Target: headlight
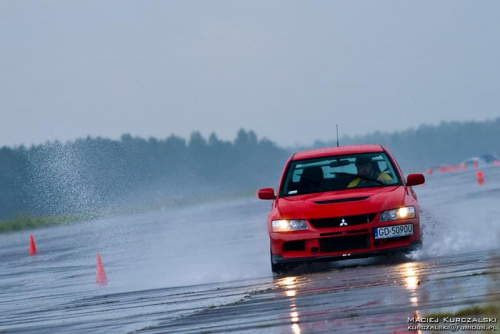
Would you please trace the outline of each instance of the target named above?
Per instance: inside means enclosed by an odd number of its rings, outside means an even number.
[[[273,220],[272,223],[272,228],[273,232],[287,232],[292,231],[307,230],[308,228],[306,223],[305,220]]]
[[[380,220],[381,222],[390,221],[413,218],[415,217],[415,209],[412,205],[408,207],[404,207],[397,209],[385,211],[381,213]]]

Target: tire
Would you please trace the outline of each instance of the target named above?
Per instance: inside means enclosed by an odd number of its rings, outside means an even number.
[[[271,262],[271,268],[273,273],[278,274],[282,274],[287,272],[288,271],[288,267],[286,265],[282,264],[276,264]]]
[[[398,263],[402,262],[406,262],[409,260],[406,255],[409,254],[406,252],[392,252],[394,253],[389,253],[384,256],[387,261],[392,262]]]
[[[270,249],[270,259],[272,272],[276,274],[282,274],[286,273],[292,269],[293,267],[293,265],[292,264],[274,263],[272,257],[272,252]]]

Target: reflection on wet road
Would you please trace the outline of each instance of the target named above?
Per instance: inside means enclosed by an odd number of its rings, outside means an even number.
[[[391,333],[401,331],[406,332],[408,325],[408,318],[420,316],[431,311],[444,309],[451,310],[473,303],[478,305],[493,300],[500,300],[499,281],[494,272],[498,271],[499,251],[471,253],[466,256],[436,258],[431,260],[405,262],[401,260],[388,261],[379,259],[351,261],[329,267],[308,268],[309,273],[297,272],[280,278],[275,277],[272,286],[263,283],[261,290],[249,291],[248,295],[239,302],[205,309],[194,314],[148,328],[141,331],[147,333],[222,332],[289,333],[333,332],[346,333]]]
[[[475,183],[473,172],[433,176],[424,187],[416,188],[422,205],[425,230],[424,249],[407,258],[375,258],[320,264],[305,265],[283,276],[273,276],[270,270],[268,240],[264,223],[269,203],[248,199],[175,208],[139,215],[106,219],[19,233],[0,235],[0,333],[89,333],[218,333],[223,332],[246,333],[392,333],[407,332],[408,318],[422,316],[435,312],[455,312],[471,305],[500,304],[500,230],[497,221],[500,210],[498,195],[500,187],[499,169],[484,170],[488,183],[481,188]],[[95,255],[101,253],[109,282],[105,287],[95,284],[96,270]],[[28,256],[29,233],[36,234],[38,256]]]

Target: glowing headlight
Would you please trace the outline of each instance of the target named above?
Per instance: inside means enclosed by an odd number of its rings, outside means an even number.
[[[391,221],[405,219],[414,218],[415,216],[415,209],[412,205],[408,207],[404,207],[397,209],[385,211],[381,213],[380,220],[382,222],[387,221]]]
[[[285,232],[292,231],[307,230],[308,228],[306,223],[305,220],[273,220],[272,223],[272,228],[273,232]]]

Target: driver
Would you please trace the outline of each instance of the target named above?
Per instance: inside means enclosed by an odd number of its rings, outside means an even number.
[[[392,179],[388,174],[380,172],[377,168],[374,167],[374,162],[368,157],[357,157],[355,163],[358,173],[359,177],[356,178],[349,183],[347,187],[352,188],[357,186],[361,183],[366,181],[370,181],[370,179],[375,180],[383,184],[389,183]]]

